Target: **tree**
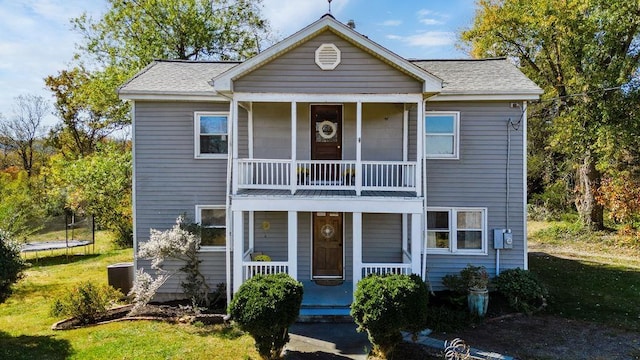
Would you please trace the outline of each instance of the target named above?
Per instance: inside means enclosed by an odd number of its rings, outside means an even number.
[[[115,131],[120,130],[129,123],[126,107],[120,104],[115,91],[116,83],[110,82],[119,77],[115,76],[106,80],[102,78],[106,72],[91,73],[81,66],[68,70],[61,70],[57,76],[48,76],[45,80],[46,84],[56,97],[55,105],[58,115],[62,122],[52,129],[50,137],[53,146],[60,150],[66,157],[76,158],[88,155],[94,152],[98,144]]]
[[[15,151],[21,161],[22,167],[30,178],[33,172],[36,141],[44,136],[44,127],[42,122],[49,110],[49,105],[45,99],[41,96],[28,94],[15,97],[14,114],[11,119],[2,119],[0,126],[0,145],[4,150]]]
[[[54,202],[61,198],[67,208],[75,212],[95,215],[97,225],[112,231],[117,235],[116,243],[122,246],[132,246],[131,171],[132,161],[130,149],[122,149],[110,142],[100,146],[96,152],[91,155],[76,159],[67,159],[61,156],[53,156],[48,167],[43,172],[49,184],[47,194],[48,199]]]
[[[27,265],[20,256],[19,248],[8,233],[0,229],[0,303],[2,303],[12,294],[12,285],[22,278],[23,272],[27,267]]]
[[[593,229],[603,228],[603,207],[596,200],[603,174],[608,170],[611,152],[618,153],[612,147],[611,140],[629,138],[636,127],[637,119],[626,107],[636,107],[637,84],[632,81],[638,74],[640,55],[640,43],[638,39],[640,28],[640,6],[639,2],[600,0],[477,0],[478,8],[473,26],[461,34],[461,39],[471,50],[472,56],[507,56],[513,59],[525,73],[545,90],[542,106],[547,120],[551,122],[547,147],[572,162],[576,171],[576,206],[584,223]]]

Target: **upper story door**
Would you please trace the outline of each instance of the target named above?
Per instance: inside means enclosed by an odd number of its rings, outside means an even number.
[[[311,160],[342,160],[342,105],[311,105]]]

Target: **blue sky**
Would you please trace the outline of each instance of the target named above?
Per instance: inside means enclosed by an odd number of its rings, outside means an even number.
[[[0,113],[7,117],[12,116],[12,107],[15,97],[22,94],[37,94],[52,99],[44,84],[43,78],[69,66],[80,36],[71,31],[69,19],[85,12],[97,18],[106,10],[106,2],[101,0],[0,0]],[[470,26],[474,13],[474,0],[333,0],[331,5],[332,13],[339,21],[346,22],[352,18],[356,24],[356,30],[383,46],[404,57],[425,59],[466,58],[466,54],[455,48],[456,34],[462,28]],[[328,0],[263,0],[263,14],[270,22],[277,38],[282,39],[314,21],[328,11]],[[52,124],[57,120],[50,115],[47,119],[47,126]]]

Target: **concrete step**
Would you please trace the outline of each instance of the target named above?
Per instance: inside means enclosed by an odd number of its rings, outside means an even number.
[[[350,308],[342,306],[315,306],[311,307],[307,306],[302,306],[300,312],[297,322],[309,322],[313,323],[324,322],[354,322],[350,314]]]

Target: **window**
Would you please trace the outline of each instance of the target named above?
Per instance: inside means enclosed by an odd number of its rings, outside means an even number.
[[[433,111],[427,113],[425,117],[425,156],[428,158],[434,158],[457,159],[459,146],[458,142],[459,126],[459,112],[439,112]]]
[[[198,158],[218,158],[222,157],[226,158],[228,151],[228,115],[225,113],[213,113],[195,112],[195,156]]]
[[[224,206],[196,206],[196,222],[201,225],[201,245],[204,250],[224,250],[226,246],[226,210]]]
[[[466,208],[430,208],[427,212],[427,251],[430,253],[487,254],[486,215],[486,209]]]

